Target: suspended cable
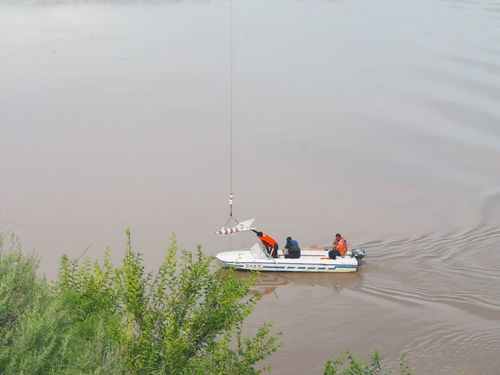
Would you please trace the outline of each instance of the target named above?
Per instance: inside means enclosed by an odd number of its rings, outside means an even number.
[[[233,109],[233,98],[234,54],[233,5],[233,0],[229,0],[229,48],[230,52],[229,59],[229,217],[224,227],[214,232],[223,235],[246,231],[255,230],[252,226],[254,219],[250,219],[240,222],[233,217],[233,201],[234,197],[233,192],[233,124],[234,120]],[[232,227],[228,227],[228,224],[232,221],[234,221],[236,225]]]
[[[233,201],[234,197],[233,192],[233,66],[234,54],[233,21],[233,1],[229,0],[229,6],[230,10],[229,19],[229,49],[230,53],[229,60],[230,69],[229,76],[229,157],[229,218],[226,225],[233,219],[237,224],[238,222],[233,216]]]

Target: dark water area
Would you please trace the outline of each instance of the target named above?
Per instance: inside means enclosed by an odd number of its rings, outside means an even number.
[[[447,0],[259,1],[234,0],[233,130],[235,215],[239,220],[255,217],[257,226],[284,243],[285,236],[292,235],[304,246],[327,246],[340,231],[352,246],[367,249],[366,262],[358,273],[346,275],[265,274],[255,289],[264,294],[249,322],[250,329],[270,319],[284,335],[285,346],[272,356],[273,374],[321,374],[324,362],[348,346],[364,357],[377,347],[390,363],[405,352],[419,374],[500,374],[500,2]],[[229,180],[229,1],[68,2],[0,0],[0,231],[18,233],[26,250],[35,249],[41,256],[41,270],[53,278],[63,252],[77,257],[88,246],[87,256],[99,258],[108,244],[118,261],[125,242],[124,229],[130,228],[147,265],[153,267],[161,261],[171,233],[175,232],[182,246],[190,249],[200,242],[209,254],[253,244],[256,240],[251,232],[223,238],[212,233],[227,220]]]

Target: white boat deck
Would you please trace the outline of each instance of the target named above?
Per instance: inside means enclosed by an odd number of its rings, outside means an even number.
[[[283,252],[279,250],[279,258],[270,258],[264,251],[259,244],[255,244],[252,248],[233,251],[224,252],[217,254],[216,258],[223,263],[225,267],[248,270],[269,271],[302,272],[355,272],[358,268],[358,263],[357,259],[348,255],[344,257],[338,257],[334,260],[328,258],[328,252],[322,249],[301,250],[301,258],[295,259],[290,259],[284,258]]]

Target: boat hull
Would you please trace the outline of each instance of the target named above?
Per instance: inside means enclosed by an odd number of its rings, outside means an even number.
[[[358,265],[307,265],[295,266],[278,262],[275,264],[267,264],[245,263],[229,263],[225,262],[223,267],[229,268],[233,268],[241,270],[257,271],[278,272],[356,272],[358,268]]]
[[[350,256],[338,257],[334,260],[327,257],[324,251],[318,251],[317,256],[312,256],[312,252],[297,259],[284,258],[281,250],[279,253],[280,257],[275,259],[268,256],[257,245],[249,249],[245,249],[237,251],[230,251],[217,254],[216,258],[221,262],[223,267],[244,270],[250,270],[265,272],[354,272],[358,270],[358,262],[356,258]]]

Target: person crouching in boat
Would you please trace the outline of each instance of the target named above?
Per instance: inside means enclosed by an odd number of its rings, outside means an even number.
[[[274,258],[278,258],[278,247],[279,247],[276,241],[276,240],[264,233],[259,231],[253,230],[259,238],[261,243],[266,249],[269,255],[270,255]]]
[[[341,234],[337,233],[335,239],[333,243],[333,249],[329,251],[328,255],[330,259],[336,259],[336,256],[342,256],[342,257],[346,254],[347,250],[347,243],[346,239],[341,236]]]
[[[289,258],[294,259],[300,258],[301,253],[300,252],[300,248],[298,242],[290,237],[286,237],[286,243],[285,248],[287,251],[285,254],[285,258]]]

